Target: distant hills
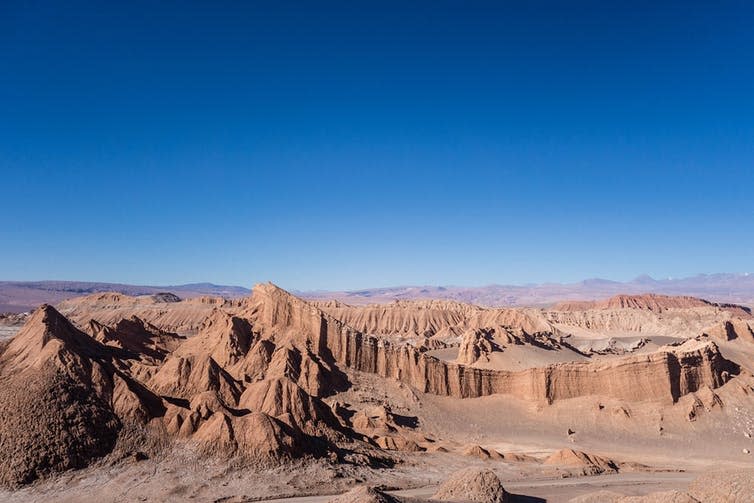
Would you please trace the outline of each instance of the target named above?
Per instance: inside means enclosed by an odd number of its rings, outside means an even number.
[[[173,293],[183,298],[196,297],[206,295],[230,298],[248,296],[251,290],[238,286],[217,285],[210,283],[199,283],[165,286],[151,286],[96,282],[60,281],[35,281],[31,282],[15,281],[0,281],[0,312],[20,312],[29,310],[43,303],[55,304],[66,299],[100,292],[113,291],[129,295],[149,295],[168,292]]]
[[[719,273],[715,274],[702,274],[685,278],[654,279],[646,275],[640,276],[631,281],[621,282],[602,279],[589,279],[572,284],[551,283],[524,285],[492,285],[477,287],[441,286],[408,286],[347,291],[295,292],[300,296],[315,300],[335,299],[350,304],[381,303],[396,300],[427,299],[447,299],[487,306],[545,306],[566,300],[598,300],[621,294],[655,293],[669,295],[686,295],[699,297],[718,302],[729,302],[754,306],[754,274],[744,273]]]
[[[602,279],[589,279],[572,284],[552,283],[521,285],[491,285],[476,287],[446,286],[405,286],[344,291],[294,291],[296,295],[312,300],[327,300],[334,299],[351,304],[383,303],[398,300],[429,299],[447,299],[487,306],[545,306],[568,300],[598,300],[621,294],[655,293],[669,295],[689,295],[717,302],[731,302],[754,307],[754,274],[744,273],[717,273],[681,278],[655,279],[646,275],[640,276],[631,281],[621,282]],[[112,283],[65,281],[36,281],[32,282],[0,281],[0,312],[19,312],[29,310],[43,303],[55,304],[66,299],[98,292],[114,291],[130,295],[151,295],[168,291],[184,298],[208,295],[230,298],[247,296],[251,293],[248,288],[207,283],[161,286],[149,286]]]

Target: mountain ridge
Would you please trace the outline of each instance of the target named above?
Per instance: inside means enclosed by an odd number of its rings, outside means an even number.
[[[347,290],[289,290],[294,294],[308,300],[335,300],[354,305],[391,302],[395,300],[411,300],[428,299],[451,300],[491,307],[541,307],[569,301],[590,301],[603,300],[616,295],[651,294],[693,296],[715,302],[732,303],[754,306],[754,273],[712,273],[680,278],[655,279],[645,274],[625,282],[596,278],[592,278],[573,283],[550,282],[516,285],[490,284],[481,286],[431,285],[407,285]],[[161,286],[135,285],[119,283],[67,281],[0,281],[0,312],[25,312],[45,303],[56,304],[64,300],[92,293],[115,292],[133,296],[171,293],[183,298],[210,296],[237,298],[249,296],[252,290],[246,287],[205,282]]]
[[[164,286],[134,285],[122,283],[45,280],[43,281],[0,281],[0,312],[19,312],[28,311],[42,304],[55,304],[68,299],[94,293],[115,292],[133,296],[171,293],[183,298],[189,298],[205,296],[220,296],[228,298],[247,297],[252,290],[240,286],[228,285],[219,285],[206,282]]]
[[[111,293],[93,294],[38,308],[9,342],[0,346],[0,400],[5,406],[0,422],[0,493],[38,482],[55,484],[55,474],[105,466],[129,471],[137,461],[146,469],[186,469],[186,459],[234,467],[246,474],[307,470],[331,490],[336,479],[383,476],[374,469],[403,469],[416,461],[447,464],[448,459],[432,458],[432,452],[500,461],[516,459],[476,442],[476,425],[493,404],[494,435],[510,435],[510,428],[530,424],[547,433],[540,456],[519,458],[531,472],[592,474],[625,469],[616,458],[563,449],[563,443],[623,435],[625,443],[643,439],[655,443],[694,438],[702,425],[726,433],[714,441],[723,445],[725,460],[741,457],[741,430],[719,427],[737,420],[728,415],[744,406],[752,388],[750,366],[754,329],[749,311],[685,297],[620,297],[601,306],[568,306],[566,311],[525,308],[486,308],[449,301],[405,301],[361,307],[306,301],[271,283],[255,285],[248,299],[179,299]],[[175,327],[200,327],[193,336],[172,332]],[[576,424],[578,431],[566,428],[567,440],[553,430]],[[462,408],[460,423],[452,419],[454,407]],[[192,474],[206,484],[206,472]],[[429,457],[410,457],[424,451]]]
[[[336,300],[354,305],[391,302],[396,300],[440,299],[457,301],[491,307],[542,307],[568,301],[587,301],[602,300],[618,295],[651,294],[693,296],[716,302],[754,305],[754,274],[744,273],[713,273],[680,278],[654,279],[647,275],[641,275],[632,280],[623,282],[597,278],[586,279],[575,283],[545,283],[521,285],[505,285],[493,284],[475,287],[451,286],[404,286],[338,291],[291,291],[295,294],[310,300]]]

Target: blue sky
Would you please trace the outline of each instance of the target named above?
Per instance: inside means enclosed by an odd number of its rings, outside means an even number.
[[[67,279],[169,284],[199,281],[247,285],[268,279],[291,289],[332,289],[411,284],[480,284],[574,281],[593,276],[624,280],[646,272],[656,277],[754,269],[754,6],[749,2],[590,2],[125,2],[10,2],[0,5],[0,279]]]

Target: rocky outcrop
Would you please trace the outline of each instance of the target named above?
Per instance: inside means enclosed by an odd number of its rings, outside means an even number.
[[[387,304],[379,304],[357,307],[335,302],[326,302],[313,304],[333,317],[364,333],[375,335],[430,337],[449,333],[457,336],[459,328],[468,318],[476,315],[482,309],[475,306],[451,301],[426,300],[428,301],[397,301]]]
[[[531,335],[521,328],[500,326],[496,328],[485,328],[468,331],[462,335],[457,360],[459,364],[472,365],[476,364],[480,359],[489,362],[494,352],[505,352],[508,347],[524,346],[562,353],[564,359],[570,358],[574,360],[582,359],[586,356],[566,343],[561,337],[557,337],[549,332],[538,332]]]
[[[204,297],[182,300],[161,295],[131,296],[113,292],[104,292],[66,300],[60,303],[56,308],[79,328],[85,328],[92,319],[106,325],[115,325],[118,321],[135,316],[167,332],[186,334],[195,334],[215,308],[222,308],[228,312],[235,312],[240,310],[244,304],[245,300],[229,300],[218,297]]]
[[[0,399],[6,408],[0,419],[0,485],[24,484],[56,472],[81,467],[111,453],[116,446],[166,445],[173,438],[183,439],[206,455],[241,458],[248,464],[267,465],[302,456],[321,456],[335,451],[331,441],[361,436],[345,430],[326,404],[309,393],[330,389],[326,378],[338,375],[319,353],[313,353],[312,334],[278,328],[275,317],[259,320],[264,336],[251,328],[257,317],[241,318],[213,311],[197,337],[189,339],[165,332],[137,317],[128,317],[109,325],[94,321],[88,324],[91,334],[81,331],[51,306],[42,306],[0,354]],[[253,371],[255,382],[236,379],[224,368]]]
[[[348,306],[344,304],[327,302],[313,304],[332,317],[365,334],[388,337],[392,339],[403,338],[417,345],[423,338],[449,340],[456,338],[469,331],[484,330],[499,327],[514,327],[530,334],[547,332],[559,334],[558,330],[546,320],[540,311],[535,309],[499,309],[485,308],[457,302],[432,300],[433,301],[398,301],[388,304],[361,306]]]
[[[697,308],[693,309],[671,309],[658,313],[653,311],[628,309],[610,310],[562,311],[549,310],[542,313],[550,322],[568,332],[575,333],[584,331],[599,336],[636,334],[634,335],[663,336],[685,338],[692,334],[698,334],[706,327],[731,318],[730,313],[713,308]]]
[[[593,301],[567,301],[556,304],[552,309],[556,311],[574,311],[597,310],[625,309],[646,310],[660,312],[670,309],[684,309],[706,307],[711,307],[727,311],[738,317],[751,317],[751,310],[747,307],[734,304],[710,302],[704,299],[688,296],[672,296],[656,294],[645,294],[641,295],[617,295],[605,300]]]
[[[552,454],[543,461],[544,464],[578,470],[581,475],[595,475],[605,473],[614,473],[618,472],[619,468],[618,464],[612,460],[604,457],[571,449],[562,449]]]
[[[463,452],[463,455],[476,458],[483,460],[503,460],[505,457],[496,450],[492,449],[487,449],[481,446],[477,445],[468,445]]]
[[[252,297],[227,306],[221,301],[198,300],[192,305],[205,315],[201,322],[184,316],[189,302],[166,298],[130,298],[104,293],[88,301],[99,318],[81,323],[90,333],[84,332],[49,305],[39,309],[7,346],[0,347],[0,401],[6,408],[0,419],[0,485],[20,484],[63,470],[81,467],[124,446],[167,445],[178,441],[207,455],[238,458],[249,464],[271,464],[303,456],[324,456],[369,464],[378,450],[420,451],[431,440],[414,431],[418,418],[395,414],[385,405],[335,406],[337,414],[321,399],[348,388],[356,371],[396,380],[420,392],[459,398],[504,394],[542,403],[594,395],[629,401],[656,401],[671,404],[687,394],[691,412],[698,413],[722,406],[713,392],[738,371],[737,366],[722,357],[716,344],[705,337],[649,353],[595,361],[582,354],[583,362],[553,363],[523,370],[495,370],[469,365],[498,352],[531,347],[541,354],[571,350],[556,328],[539,310],[485,309],[450,303],[446,319],[439,315],[444,306],[427,302],[402,319],[394,307],[383,330],[405,327],[400,334],[423,332],[420,346],[404,343],[410,337],[368,335],[309,303],[269,284],[255,287]],[[430,354],[440,333],[455,337],[465,333],[460,363],[442,360]],[[173,325],[197,327],[197,335],[186,338],[165,328]],[[502,459],[499,453],[476,446],[470,454],[487,459]]]
[[[194,337],[187,340],[176,353],[177,355],[204,354],[209,356],[222,367],[226,369],[234,365],[246,355],[255,341],[256,337],[248,320],[233,315],[218,308],[214,308],[202,323],[198,334]]]
[[[565,363],[513,372],[482,369],[446,362],[425,354],[408,345],[394,345],[386,340],[374,338],[341,326],[334,330],[325,330],[326,346],[338,362],[360,371],[372,373],[402,381],[424,392],[461,398],[479,397],[494,394],[509,394],[524,399],[550,402],[589,395],[597,395],[633,401],[653,400],[672,403],[682,395],[698,390],[703,384],[713,388],[719,387],[738,371],[738,367],[723,357],[714,343],[703,344],[695,341],[676,347],[665,347],[654,353],[624,357],[611,362]]]
[[[704,330],[704,335],[724,341],[740,340],[745,342],[754,343],[754,322],[734,319],[716,324]]]
[[[381,448],[387,450],[410,452],[423,452],[425,449],[421,447],[414,441],[398,435],[399,436],[379,436],[375,438],[376,444]]]
[[[731,320],[744,320],[751,319],[751,312],[747,307],[729,304],[717,304],[691,297],[676,297],[657,295],[628,296],[622,295],[603,301],[562,303],[542,312],[551,323],[568,331],[576,329],[600,334],[631,333],[681,337],[685,338],[692,334],[699,334],[705,327]]]
[[[494,339],[494,331],[489,329],[481,329],[467,332],[462,337],[457,358],[457,362],[461,364],[471,365],[475,363],[482,357],[486,357],[493,352],[501,350]]]
[[[113,385],[107,365],[107,349],[75,328],[51,306],[43,305],[30,318],[0,357],[0,401],[3,405],[3,413],[0,417],[0,484],[10,486],[28,483],[54,472],[86,466],[93,460],[113,450],[121,423],[111,408]]]
[[[211,357],[204,355],[188,355],[186,356],[170,356],[148,382],[149,387],[160,395],[184,399],[189,399],[193,396],[208,391],[215,392],[227,406],[235,405],[242,392],[240,385],[221,367]]]
[[[416,442],[425,442],[428,438],[413,430],[418,426],[417,417],[403,416],[393,413],[389,406],[381,404],[369,406],[352,414],[343,414],[343,409],[339,410],[343,416],[351,418],[347,421],[355,432],[361,433],[366,437],[372,439],[381,449],[409,452],[418,452],[426,450]]]
[[[504,371],[481,369],[444,361],[431,356],[408,344],[395,344],[383,338],[366,335],[308,303],[270,284],[256,286],[245,317],[255,320],[254,326],[262,333],[274,332],[270,339],[277,344],[286,343],[308,347],[328,373],[337,373],[336,364],[404,382],[423,392],[461,398],[477,397],[494,394],[510,394],[524,399],[549,402],[589,395],[597,395],[632,401],[652,400],[673,403],[681,396],[707,386],[714,389],[722,385],[738,370],[737,366],[723,357],[714,343],[700,343],[693,341],[677,347],[664,347],[653,353],[623,357],[609,362],[562,363],[519,371]],[[547,328],[545,323],[524,313],[524,319],[530,320],[533,328]],[[495,326],[494,320],[485,320],[491,326]],[[490,310],[505,313],[510,310]],[[511,321],[506,313],[505,321]]]
[[[319,399],[308,394],[298,385],[286,377],[280,377],[265,380],[249,385],[240,397],[239,408],[263,412],[312,435],[327,435],[331,429],[340,430],[340,424],[329,407]]]
[[[123,349],[130,354],[121,357],[130,357],[142,360],[148,360],[152,363],[163,360],[167,355],[173,351],[184,341],[185,337],[164,331],[153,325],[142,320],[136,316],[120,320],[111,327],[90,319],[87,332],[104,345]]]
[[[369,436],[382,435],[388,435],[396,432],[399,428],[395,417],[390,408],[384,405],[375,405],[356,412],[351,418],[350,423],[355,430]]]
[[[493,471],[487,469],[467,468],[451,475],[446,482],[441,485],[431,499],[443,501],[468,501],[478,503],[505,503],[510,501],[510,497],[503,487],[501,481]]]

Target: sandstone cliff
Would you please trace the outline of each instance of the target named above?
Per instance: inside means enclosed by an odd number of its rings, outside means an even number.
[[[237,458],[250,465],[268,465],[303,456],[351,459],[368,464],[379,458],[381,449],[412,451],[424,450],[422,437],[410,435],[389,408],[353,410],[351,416],[333,411],[322,399],[349,388],[360,372],[400,381],[418,398],[417,392],[460,398],[502,394],[542,405],[592,395],[630,402],[651,401],[672,405],[685,395],[705,396],[740,372],[737,365],[722,356],[716,344],[705,337],[641,354],[595,359],[572,350],[564,333],[539,310],[488,309],[448,302],[398,303],[382,310],[372,306],[362,313],[335,303],[319,308],[271,284],[255,286],[252,297],[233,303],[204,298],[189,303],[171,298],[129,298],[113,294],[102,294],[66,305],[78,323],[78,327],[50,305],[38,309],[12,341],[0,350],[0,399],[7,407],[0,419],[0,485],[22,484],[64,470],[82,467],[103,456],[180,444],[201,454]],[[523,348],[555,354],[567,360],[510,371],[482,367],[481,361]],[[411,344],[413,334],[423,340],[444,335],[461,341],[459,361],[449,361],[433,355],[429,344]],[[726,326],[716,335],[727,341],[732,331],[744,339],[752,327],[735,320]],[[171,327],[190,327],[198,333],[190,337],[175,334]],[[363,329],[337,318],[341,315]]]
[[[751,310],[744,306],[726,303],[716,303],[690,296],[672,296],[656,294],[644,294],[642,295],[618,295],[601,301],[571,301],[561,302],[553,306],[552,310],[559,311],[574,311],[620,309],[633,309],[660,312],[670,309],[704,308],[709,307],[727,311],[738,317],[751,317]]]
[[[408,344],[395,344],[386,339],[366,335],[342,323],[307,303],[271,286],[267,286],[258,291],[265,296],[272,296],[276,303],[284,303],[284,319],[288,325],[297,327],[312,344],[333,357],[336,362],[357,370],[399,380],[424,392],[462,398],[498,394],[510,394],[524,399],[551,402],[556,400],[588,395],[599,395],[628,400],[652,400],[673,402],[683,395],[697,390],[700,386],[719,387],[738,371],[737,366],[723,357],[714,343],[704,345],[691,343],[676,347],[667,347],[655,353],[631,356],[607,363],[565,363],[518,372],[485,370],[447,362],[429,356]],[[281,312],[280,306],[273,308],[271,312]]]

